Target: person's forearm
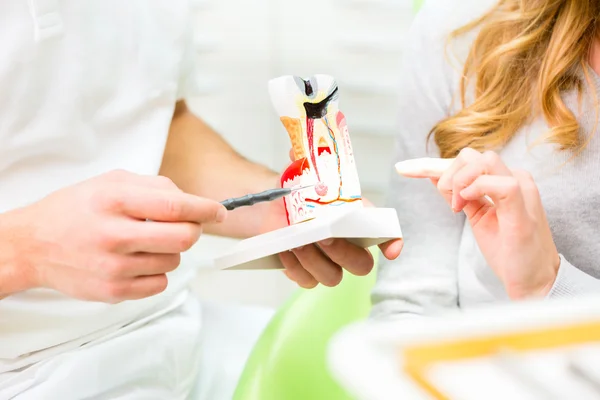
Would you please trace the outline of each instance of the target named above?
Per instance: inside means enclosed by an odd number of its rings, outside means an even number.
[[[18,221],[18,212],[11,212],[0,214],[0,300],[4,298],[30,288],[27,265],[22,260],[22,255],[18,243],[28,240],[19,226]]]
[[[278,175],[267,168],[247,160],[240,155],[213,130],[188,110],[184,103],[179,103],[176,110],[170,130],[160,174],[172,179],[183,191],[219,201],[272,188],[277,184]],[[231,212],[224,223],[207,227],[206,232],[218,235],[242,238],[258,235],[264,212],[267,208],[266,204],[258,204],[252,207],[238,209]]]

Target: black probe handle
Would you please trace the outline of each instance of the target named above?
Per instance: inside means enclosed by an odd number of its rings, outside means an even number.
[[[271,189],[255,194],[250,194],[237,198],[228,199],[221,202],[221,203],[226,209],[230,211],[240,207],[251,206],[257,203],[264,202],[272,201],[280,198],[290,194],[293,191],[290,189]]]

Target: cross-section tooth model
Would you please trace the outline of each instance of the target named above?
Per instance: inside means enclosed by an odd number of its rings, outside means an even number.
[[[285,76],[271,80],[269,86],[271,99],[291,140],[294,161],[281,177],[281,183],[284,188],[313,185],[310,189],[295,192],[284,199],[289,225],[313,219],[325,207],[347,206],[362,207],[361,190],[345,116],[339,109],[338,87],[332,76],[316,75],[306,79],[294,76]]]

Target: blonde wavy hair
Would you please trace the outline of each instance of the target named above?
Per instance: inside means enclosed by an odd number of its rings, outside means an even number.
[[[567,90],[577,89],[581,94],[584,83],[580,77],[582,68],[590,82],[588,63],[590,50],[598,31],[600,15],[600,0],[500,0],[494,9],[473,22],[453,32],[449,39],[454,39],[476,28],[480,28],[466,60],[460,86],[460,97],[462,108],[458,113],[438,123],[430,132],[444,158],[454,157],[463,148],[470,147],[480,150],[497,150],[506,144],[520,128],[533,118],[542,115],[552,129],[543,137],[543,141],[558,144],[561,149],[582,149],[588,142],[581,137],[578,122],[561,97],[561,93]],[[474,90],[474,101],[467,105],[466,97],[471,84]]]

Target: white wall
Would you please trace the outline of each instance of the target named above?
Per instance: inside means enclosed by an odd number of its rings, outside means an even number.
[[[305,76],[321,72],[337,77],[340,93],[340,107],[347,116],[364,196],[380,205],[390,169],[392,140],[395,122],[395,99],[397,76],[404,34],[412,19],[412,0],[196,0],[198,56],[205,94],[189,101],[191,108],[221,133],[244,156],[282,171],[288,162],[289,140],[272,107],[267,92],[267,81],[275,76],[291,74]],[[279,272],[218,272],[203,270],[197,281],[197,290],[206,298],[266,305],[278,305],[295,287]],[[210,264],[210,258],[231,244],[229,240],[204,237],[193,251],[206,267]]]

